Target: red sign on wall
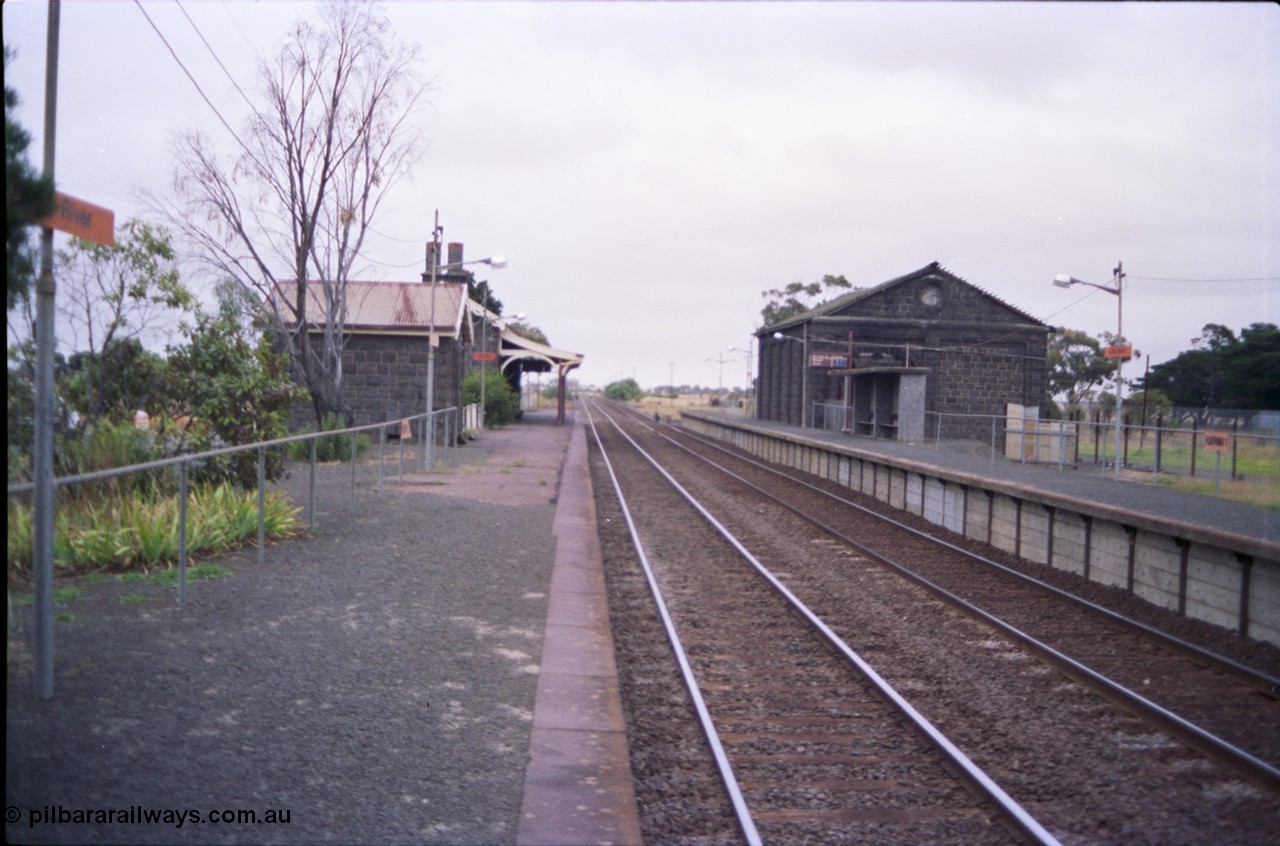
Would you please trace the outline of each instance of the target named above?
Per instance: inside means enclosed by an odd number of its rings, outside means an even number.
[[[473,361],[482,362],[495,361],[497,358],[497,354],[493,352],[483,352],[479,351],[472,354]]]

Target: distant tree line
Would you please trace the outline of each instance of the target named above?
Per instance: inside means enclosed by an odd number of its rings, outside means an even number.
[[[1174,406],[1210,409],[1280,410],[1280,328],[1270,323],[1255,323],[1242,329],[1238,335],[1222,324],[1210,323],[1205,325],[1200,336],[1192,340],[1193,348],[1166,362],[1152,366],[1150,375],[1138,382],[1144,389],[1162,392]]]

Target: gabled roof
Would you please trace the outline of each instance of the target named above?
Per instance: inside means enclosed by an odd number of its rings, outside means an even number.
[[[936,261],[915,271],[868,288],[853,291],[835,298],[806,311],[761,329],[756,334],[761,335],[807,323],[818,317],[836,314],[863,300],[877,295],[897,286],[914,282],[927,277],[945,277],[955,282],[972,288],[1033,324],[1044,325],[1041,321],[978,286],[971,283],[944,268]]]
[[[581,365],[584,359],[582,354],[559,350],[524,337],[508,329],[504,329],[501,336],[502,342],[502,367],[513,361],[530,361],[546,363],[551,369],[557,369],[563,374]],[[541,371],[541,367],[533,369]]]
[[[534,362],[540,366],[527,369],[539,372],[558,369],[562,372],[567,372],[581,365],[585,359],[582,354],[560,350],[525,337],[510,329],[508,321],[469,298],[466,304],[467,312],[474,318],[485,321],[498,327],[499,332],[502,367],[512,362]]]
[[[465,283],[437,282],[435,286],[419,282],[354,282],[348,282],[344,332],[425,335],[430,331],[440,334],[456,334],[460,331],[464,305],[467,299]],[[326,310],[325,286],[321,281],[308,281],[307,321],[310,326],[319,327]],[[278,282],[269,307],[276,306],[282,318],[288,319],[292,314],[294,288],[292,283]],[[432,300],[434,290],[434,313]]]

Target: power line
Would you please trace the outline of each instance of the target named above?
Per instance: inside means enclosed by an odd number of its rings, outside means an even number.
[[[175,0],[176,4],[211,55],[235,88],[253,111],[254,104],[241,88],[237,81],[230,73],[194,21],[186,11],[180,0]]]
[[[258,167],[265,171],[266,169],[235,131],[205,93],[190,71],[178,56],[175,50],[146,11],[139,0],[133,0],[153,29],[169,51],[171,55],[206,103],[218,119],[249,157],[253,160]]]
[[[419,244],[424,242],[419,238],[411,239],[404,239],[388,235],[372,227],[368,227],[368,231],[380,237],[393,242],[409,244]]]

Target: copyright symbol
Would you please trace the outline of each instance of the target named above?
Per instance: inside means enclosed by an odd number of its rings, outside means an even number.
[[[11,804],[10,806],[6,806],[6,822],[11,823],[16,823],[20,821],[22,814],[20,808]]]

